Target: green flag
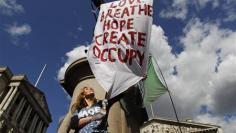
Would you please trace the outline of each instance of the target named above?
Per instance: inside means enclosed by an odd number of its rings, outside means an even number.
[[[155,63],[152,57],[149,61],[148,68],[147,77],[144,81],[144,87],[143,85],[144,92],[144,96],[143,100],[144,106],[148,105],[155,101],[156,100],[167,91],[167,89],[162,83],[158,77],[154,67],[153,64],[154,63]]]

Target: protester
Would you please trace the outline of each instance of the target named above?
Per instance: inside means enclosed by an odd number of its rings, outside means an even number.
[[[92,88],[88,87],[84,87],[81,91],[77,98],[75,103],[73,104],[71,110],[74,114],[72,118],[71,117],[70,128],[75,130],[75,133],[92,133],[96,132],[103,133],[107,133],[107,114],[106,112],[107,100],[97,100],[95,97],[94,91]]]

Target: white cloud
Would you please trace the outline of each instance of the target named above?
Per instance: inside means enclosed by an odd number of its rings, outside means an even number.
[[[172,93],[177,107],[178,113],[181,118],[182,119],[190,117],[197,120],[201,118],[199,114],[203,106],[205,106],[217,116],[213,116],[221,119],[225,115],[235,115],[236,110],[236,106],[233,106],[236,99],[235,95],[236,93],[236,44],[236,32],[229,29],[221,29],[217,24],[209,23],[202,23],[199,19],[195,19],[190,21],[184,30],[184,34],[180,39],[180,43],[183,45],[184,49],[179,55],[173,55],[167,39],[164,35],[163,30],[159,27],[153,26],[151,40],[151,45],[157,44],[160,45],[158,51],[156,51],[160,63],[167,82]],[[156,103],[154,106],[158,116],[169,117],[174,117],[170,101],[168,95],[163,95]],[[217,123],[220,125],[226,130],[231,131],[235,131],[234,127],[231,125],[226,126],[223,122],[227,123],[223,118],[221,123]],[[177,75],[172,75],[173,67],[176,65]],[[212,123],[214,123],[214,119],[210,119]]]
[[[16,0],[0,0],[0,14],[9,15],[13,15],[15,13],[20,13],[24,12],[24,9],[22,5],[18,4],[17,4]]]
[[[16,37],[29,34],[31,31],[31,26],[28,24],[19,25],[16,23],[12,24],[14,25],[8,25],[6,30],[11,36]]]
[[[57,76],[59,80],[64,79],[64,75],[66,70],[70,64],[79,59],[85,57],[87,57],[87,54],[85,52],[86,49],[87,51],[89,46],[85,46],[83,45],[78,47],[77,47],[70,51],[66,53],[67,59],[63,67],[61,67],[58,73],[58,76]]]
[[[236,16],[235,11],[228,11],[225,18],[223,20],[224,22],[228,22],[236,20]]]
[[[165,9],[160,12],[160,16],[164,18],[175,18],[179,19],[184,20],[186,19],[189,14],[190,16],[190,10],[193,9],[197,9],[195,10],[199,11],[207,6],[206,5],[210,4],[212,9],[217,9],[214,11],[218,12],[220,12],[223,14],[223,18],[221,15],[220,18],[218,18],[226,22],[232,21],[236,20],[236,16],[235,14],[236,8],[235,10],[236,2],[235,0],[228,0],[224,1],[216,0],[193,0],[195,1],[187,0],[173,0],[170,2],[166,2],[165,6],[166,5]],[[196,14],[191,14],[192,15],[198,15]]]
[[[185,19],[188,11],[187,4],[188,4],[188,0],[174,0],[171,5],[172,6],[166,7],[168,8],[160,12],[161,17],[168,18],[172,18],[172,17],[180,19]]]
[[[226,0],[226,1],[223,6],[223,8],[226,12],[224,18],[223,16],[223,21],[228,22],[236,20],[236,16],[235,11],[236,13],[235,5],[236,7],[236,1],[234,0]]]
[[[153,25],[152,28],[152,34],[150,46],[150,53],[155,53],[155,55],[152,55],[153,57],[158,63],[161,68],[163,68],[163,70],[164,72],[169,74],[173,73],[174,62],[176,59],[175,55],[171,54],[171,52],[172,48],[168,45],[168,40],[164,33],[163,29],[159,26]],[[167,62],[169,63],[166,63]]]
[[[193,4],[198,8],[203,8],[209,3],[211,3],[213,7],[214,8],[219,6],[219,0],[196,0],[192,2],[194,3]]]
[[[210,114],[206,113],[208,114],[202,114],[196,117],[195,120],[196,121],[208,124],[222,125],[220,126],[224,127],[224,132],[227,133],[235,133],[236,131],[236,118],[234,117],[226,119],[227,118],[222,117],[214,116]]]
[[[228,114],[235,114],[236,116],[236,107],[231,105],[234,105],[236,100],[235,93],[236,95],[236,68],[235,70],[236,62],[236,56],[234,55],[228,55],[219,66],[219,72],[215,75],[215,79],[213,81],[212,79],[213,86],[211,87],[215,89],[215,90],[211,96],[211,97],[214,102],[211,104],[209,106],[210,109],[216,111],[214,112],[221,115]],[[235,47],[235,51],[236,53],[236,49]]]
[[[219,4],[218,0],[197,0],[193,1],[185,0],[173,0],[171,6],[167,6],[167,9],[164,10],[160,12],[161,17],[168,18],[172,18],[183,19],[181,20],[186,19],[187,16],[189,11],[189,6],[193,6],[199,10],[200,9],[204,8],[208,3],[212,3],[213,7],[217,7]]]
[[[80,26],[76,29],[79,31],[83,31],[83,27],[81,26]]]

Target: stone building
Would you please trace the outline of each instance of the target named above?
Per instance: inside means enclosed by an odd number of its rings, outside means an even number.
[[[42,92],[31,84],[27,79],[25,75],[13,75],[11,71],[6,67],[0,67],[0,133],[45,133],[48,127],[50,122],[52,121],[51,117],[45,97],[43,92]]]
[[[99,85],[94,76],[91,70],[88,62],[86,58],[85,56],[85,58],[81,58],[71,64],[67,69],[65,73],[64,79],[60,81],[62,86],[71,97],[71,103],[67,113],[64,118],[59,122],[58,133],[66,133],[69,126],[70,120],[72,116],[71,107],[75,102],[78,95],[81,89],[86,86],[91,87],[95,90],[95,92],[96,98],[100,99],[104,99],[105,97],[105,92],[103,88]],[[112,133],[128,133],[135,132],[135,133],[139,132],[139,129],[143,123],[147,118],[147,115],[146,110],[135,105],[137,103],[138,103],[136,99],[138,99],[136,92],[131,90],[138,90],[136,89],[131,89],[133,88],[129,89],[133,92],[128,92],[122,95],[122,100],[131,102],[127,108],[127,110],[133,109],[133,112],[126,113],[124,109],[122,108],[120,103],[119,100],[114,100],[114,102],[111,107],[108,116],[108,131]],[[70,129],[70,133],[74,133],[74,131]]]
[[[158,118],[156,119],[152,119],[144,123],[144,125],[140,128],[140,132],[143,133],[180,133],[179,126],[181,127],[182,133],[223,133],[222,129],[219,126],[207,124],[197,123],[189,120],[185,122],[181,122],[179,123],[175,121],[171,120],[164,119]]]

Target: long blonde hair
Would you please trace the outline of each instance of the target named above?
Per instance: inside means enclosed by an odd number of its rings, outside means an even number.
[[[71,110],[72,113],[76,112],[76,110],[81,109],[87,106],[88,106],[87,103],[84,98],[84,92],[85,88],[86,88],[88,87],[83,87],[80,92],[76,99],[76,102],[72,105]],[[96,97],[95,99],[94,97],[94,103],[98,102],[97,101]]]

